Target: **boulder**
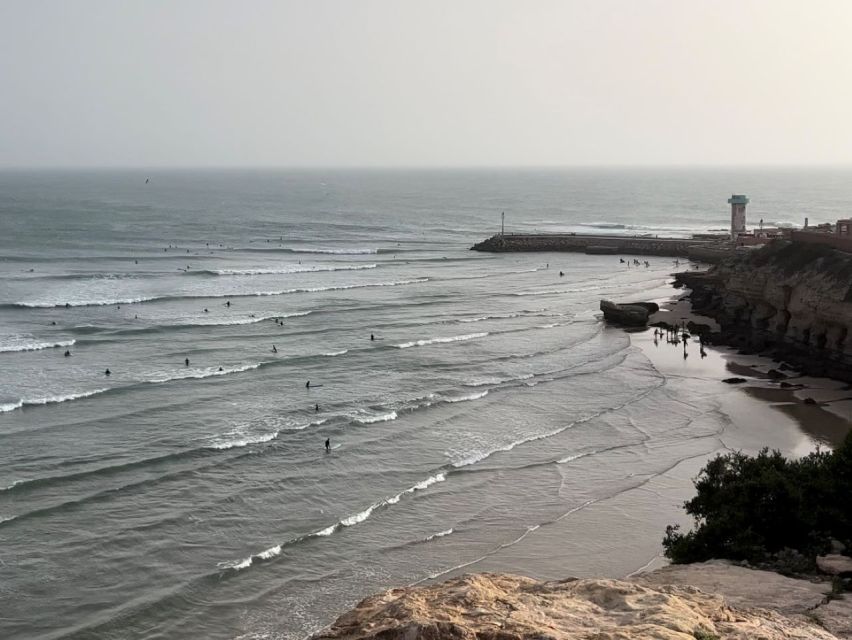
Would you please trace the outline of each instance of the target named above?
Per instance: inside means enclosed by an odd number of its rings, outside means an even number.
[[[805,398],[803,402],[807,405],[815,405],[818,403],[813,398],[807,397],[809,398]]]
[[[646,326],[651,313],[654,313],[660,309],[655,303],[640,303],[618,304],[605,300],[601,300],[600,305],[600,309],[603,313],[606,321],[626,326]]]
[[[766,373],[771,379],[775,380],[779,380],[787,378],[785,374],[776,369],[771,369]]]
[[[721,381],[727,384],[739,384],[747,382],[745,378],[736,377],[732,377],[730,378],[726,378]]]
[[[843,555],[835,554],[830,554],[823,556],[818,556],[816,559],[817,568],[824,573],[831,575],[843,576],[847,577],[852,576],[852,558]]]

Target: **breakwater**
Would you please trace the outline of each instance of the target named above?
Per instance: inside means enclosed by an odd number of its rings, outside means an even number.
[[[471,250],[493,252],[529,252],[536,251],[559,252],[579,252],[593,254],[622,254],[664,256],[688,258],[715,263],[732,254],[731,245],[714,240],[703,240],[676,238],[636,237],[617,235],[565,234],[496,234],[491,237],[472,246]]]

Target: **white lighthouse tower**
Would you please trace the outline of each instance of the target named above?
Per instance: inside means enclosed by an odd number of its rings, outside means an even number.
[[[727,200],[731,207],[731,239],[735,241],[739,234],[746,232],[746,206],[749,202],[748,196],[734,194]]]

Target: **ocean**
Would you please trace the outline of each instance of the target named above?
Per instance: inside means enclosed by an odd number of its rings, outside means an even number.
[[[650,258],[650,266],[625,268],[615,257],[577,254],[481,254],[468,247],[498,231],[505,211],[506,232],[559,231],[678,235],[728,228],[730,193],[750,195],[749,219],[770,225],[828,221],[848,216],[852,171],[839,169],[567,170],[308,171],[236,170],[9,171],[0,173],[0,636],[10,639],[133,638],[304,638],[369,593],[483,567],[532,570],[506,551],[558,525],[563,546],[549,552],[580,574],[626,575],[652,560],[700,462],[719,450],[796,445],[788,436],[750,432],[727,412],[716,383],[663,375],[624,332],[602,325],[598,300],[658,300],[671,296],[672,259]]]

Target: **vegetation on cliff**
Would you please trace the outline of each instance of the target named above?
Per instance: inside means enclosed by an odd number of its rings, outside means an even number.
[[[852,547],[852,432],[835,451],[818,451],[797,460],[788,460],[778,452],[765,449],[753,457],[738,452],[716,457],[707,464],[694,482],[698,495],[685,503],[685,509],[695,520],[695,528],[684,534],[677,525],[667,527],[663,544],[666,556],[676,563],[700,562],[713,558],[723,558],[760,563],[777,561],[779,556],[794,551],[812,563],[817,555],[829,552],[832,539],[841,541],[848,549]]]

